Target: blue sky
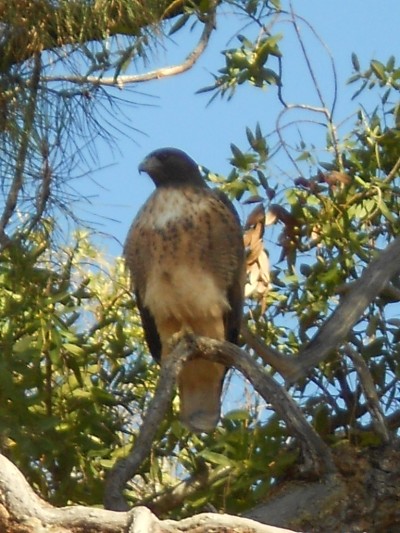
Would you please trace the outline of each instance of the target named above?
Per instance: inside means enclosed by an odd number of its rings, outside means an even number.
[[[129,226],[138,209],[153,190],[151,180],[144,175],[138,176],[137,165],[150,150],[164,146],[176,146],[186,151],[198,162],[220,174],[228,174],[230,170],[229,160],[230,154],[229,146],[232,141],[243,149],[247,148],[245,126],[253,128],[258,121],[266,133],[272,129],[281,107],[276,96],[276,89],[262,90],[246,85],[241,86],[231,101],[217,99],[207,107],[209,94],[195,95],[196,90],[212,83],[211,73],[224,65],[221,50],[236,46],[235,33],[247,31],[241,29],[243,21],[227,11],[219,20],[218,26],[207,51],[192,70],[179,76],[138,85],[136,94],[131,91],[122,91],[120,96],[138,103],[136,107],[127,109],[131,125],[142,132],[129,132],[130,137],[121,136],[118,140],[119,153],[100,146],[100,169],[93,172],[93,177],[102,187],[98,187],[90,180],[77,187],[83,195],[93,196],[86,218],[95,221],[101,231],[113,238],[101,240],[112,256],[119,255]],[[309,22],[325,42],[334,59],[338,75],[339,97],[336,116],[338,123],[355,111],[356,104],[349,100],[355,88],[344,85],[352,72],[351,53],[355,52],[359,56],[362,66],[366,67],[370,58],[386,61],[391,54],[398,55],[399,50],[400,4],[398,0],[379,2],[367,0],[293,0],[295,11]],[[288,22],[283,21],[279,28],[285,35],[281,45],[284,56],[284,93],[287,102],[316,104],[315,94],[309,81],[298,45]],[[180,62],[187,54],[199,33],[186,31],[182,36],[179,32],[162,43],[147,70]],[[305,26],[301,24],[303,36],[324,94],[328,102],[332,100],[332,76],[327,55]],[[287,162],[286,172],[290,175],[295,171]],[[318,134],[324,143],[324,133],[320,129]]]

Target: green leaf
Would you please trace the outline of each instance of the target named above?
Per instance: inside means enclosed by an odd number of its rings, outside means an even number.
[[[204,459],[214,464],[221,466],[229,467],[236,466],[236,462],[223,455],[206,449],[202,451],[199,455]]]
[[[76,344],[66,343],[62,347],[70,353],[79,357],[84,356],[85,354],[85,350]]]
[[[385,81],[386,77],[386,74],[385,67],[382,63],[376,60],[371,60],[370,65],[372,70],[375,74],[381,81]]]
[[[178,19],[169,30],[168,35],[171,35],[175,33],[181,29],[187,22],[190,18],[191,15],[189,13],[185,13],[180,17]]]
[[[239,421],[243,421],[251,419],[249,411],[243,410],[237,409],[239,410],[233,410],[224,415],[224,419],[228,420]]]
[[[351,56],[352,63],[354,70],[356,70],[358,73],[360,70],[360,65],[359,60],[357,55],[353,52]]]

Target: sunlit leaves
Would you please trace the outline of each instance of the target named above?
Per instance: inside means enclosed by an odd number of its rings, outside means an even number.
[[[352,84],[360,82],[360,86],[352,97],[355,98],[361,94],[366,88],[372,89],[376,86],[383,88],[385,88],[382,98],[385,104],[392,90],[399,91],[400,89],[400,69],[396,64],[396,58],[392,56],[384,63],[376,59],[371,59],[369,66],[366,70],[362,71],[360,63],[356,55],[352,53],[352,62],[355,73],[349,80],[348,83]]]
[[[225,66],[219,70],[219,75],[215,76],[215,83],[211,86],[202,89],[198,92],[216,91],[212,98],[213,100],[218,94],[232,98],[238,85],[248,82],[257,87],[261,88],[271,85],[280,85],[280,78],[275,69],[268,68],[264,65],[272,58],[279,58],[281,55],[278,45],[281,35],[269,36],[264,37],[253,43],[241,34],[238,38],[241,44],[238,48],[227,49],[223,53],[225,60]]]
[[[116,445],[124,440],[123,433],[136,405],[139,414],[146,397],[143,393],[133,398],[128,389],[124,398],[122,390],[131,386],[122,380],[131,368],[131,382],[135,366],[130,364],[128,357],[136,348],[141,352],[139,322],[133,310],[125,276],[118,264],[107,273],[99,268],[100,254],[96,254],[97,263],[90,274],[83,266],[92,253],[86,236],[80,236],[74,246],[55,252],[49,249],[45,234],[37,235],[40,247],[33,242],[15,245],[4,252],[1,258],[0,336],[2,348],[0,359],[0,436],[3,446],[30,478],[35,480],[48,499],[60,503],[73,499],[77,501],[94,502],[101,500],[103,470],[99,459],[110,458]],[[139,388],[147,373],[147,367],[136,367]],[[125,338],[116,351],[113,346],[116,329]]]

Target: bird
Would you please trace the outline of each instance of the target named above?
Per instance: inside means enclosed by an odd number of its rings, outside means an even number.
[[[242,320],[245,276],[245,254],[240,219],[232,203],[222,191],[209,187],[195,161],[180,149],[167,147],[154,150],[139,164],[138,171],[148,173],[156,188],[134,218],[124,245],[124,254],[143,327],[145,339],[153,358],[162,365],[170,353],[170,342],[173,335],[186,332],[237,344]],[[180,421],[191,431],[197,433],[213,431],[220,418],[222,386],[227,369],[224,365],[197,357],[185,362],[177,379],[180,402]]]

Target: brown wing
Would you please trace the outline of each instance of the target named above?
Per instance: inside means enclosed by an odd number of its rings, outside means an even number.
[[[230,212],[232,216],[228,231],[232,232],[230,239],[232,243],[235,262],[237,269],[233,268],[233,273],[232,281],[227,287],[227,293],[230,310],[224,315],[225,335],[226,340],[237,345],[240,332],[243,310],[244,291],[245,277],[245,255],[242,231],[239,217],[232,203],[222,191],[216,190],[212,190],[218,200],[222,202]]]
[[[139,291],[135,291],[136,301],[139,312],[141,319],[146,342],[149,348],[151,354],[155,360],[159,363],[161,362],[161,355],[162,349],[160,337],[158,332],[154,318],[149,309],[145,306],[143,304],[141,300]]]
[[[147,224],[145,220],[152,216],[152,195],[148,201],[139,212],[132,224],[125,243],[123,253],[127,265],[131,275],[131,285],[136,297],[136,301],[143,327],[145,338],[151,354],[156,361],[160,363],[162,347],[160,338],[154,317],[150,310],[144,305],[143,301],[148,280],[149,266],[154,259],[151,253],[152,237],[146,229]]]

